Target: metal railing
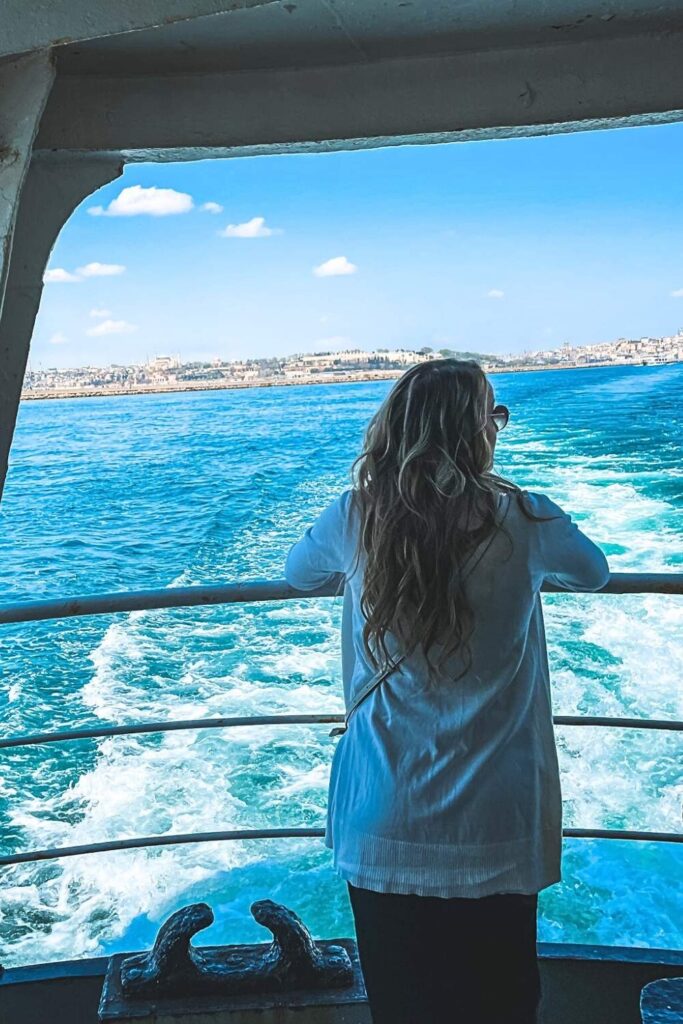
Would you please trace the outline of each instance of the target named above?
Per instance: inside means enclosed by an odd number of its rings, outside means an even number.
[[[315,590],[299,591],[283,581],[256,581],[218,586],[193,586],[104,594],[62,599],[0,605],[0,624],[4,624],[131,611],[240,603],[247,603],[340,596],[343,586],[343,576],[339,576]],[[617,595],[647,593],[683,595],[683,573],[642,574],[638,573],[613,573],[605,587],[598,591],[567,590],[547,583],[541,590],[548,593],[592,593]]]
[[[258,581],[224,586],[175,588],[88,596],[50,601],[29,602],[0,606],[0,624],[17,623],[127,611],[287,600],[339,596],[343,585],[343,577],[336,577],[326,585],[311,591],[298,591],[283,581]],[[342,714],[320,714],[298,715],[285,714],[139,723],[42,733],[0,739],[0,749],[6,749],[119,735],[147,734],[180,730],[285,725],[337,724],[345,720]],[[135,837],[67,847],[48,848],[0,857],[0,866],[56,859],[72,856],[119,850],[219,841],[296,838],[320,838],[326,833],[320,828],[227,830],[212,832]],[[600,591],[583,593],[612,594],[655,593],[683,596],[683,573],[667,574],[612,574],[607,584]],[[595,726],[683,732],[683,722],[675,720],[554,715],[554,724],[562,726]],[[595,838],[678,843],[683,842],[683,833],[566,828],[562,835],[571,838]],[[543,591],[579,593],[547,584]]]

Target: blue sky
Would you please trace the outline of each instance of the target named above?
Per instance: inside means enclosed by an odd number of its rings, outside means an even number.
[[[31,349],[32,367],[95,365],[138,362],[158,354],[180,353],[182,359],[241,358],[349,347],[448,347],[498,353],[675,332],[683,323],[683,124],[521,139],[324,154],[127,166],[124,176],[87,199],[64,226],[48,265],[54,280],[46,284]],[[205,202],[223,207],[219,212],[200,209]]]

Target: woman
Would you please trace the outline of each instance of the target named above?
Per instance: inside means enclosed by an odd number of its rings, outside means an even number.
[[[566,590],[598,590],[610,577],[605,557],[560,508],[542,494],[524,492],[492,470],[497,432],[507,424],[508,409],[494,405],[493,389],[477,363],[444,359],[418,364],[399,380],[369,425],[354,485],[331,504],[288,554],[286,576],[292,587],[314,589],[341,573],[345,583],[341,657],[348,725],[336,749],[331,775],[326,840],[338,871],[348,884],[361,962],[374,1024],[528,1024],[535,1020],[541,992],[536,956],[537,893],[561,879],[561,798],[540,590],[546,580]]]

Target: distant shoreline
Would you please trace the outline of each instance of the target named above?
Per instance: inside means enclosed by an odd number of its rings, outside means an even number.
[[[56,399],[99,397],[118,397],[127,395],[181,393],[199,391],[239,390],[329,384],[376,382],[384,380],[397,380],[406,370],[398,370],[349,373],[327,376],[323,379],[307,378],[286,380],[218,381],[183,382],[167,385],[141,385],[130,387],[108,387],[87,389],[37,390],[23,391],[21,401],[38,401]],[[506,373],[517,373],[626,366],[656,366],[677,365],[678,359],[663,363],[625,363],[605,362],[586,364],[500,367],[487,370],[487,375]]]

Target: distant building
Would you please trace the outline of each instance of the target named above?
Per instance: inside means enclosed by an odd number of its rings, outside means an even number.
[[[181,364],[179,357],[165,356],[157,356],[147,364],[147,368],[152,372],[161,372],[179,368]]]

